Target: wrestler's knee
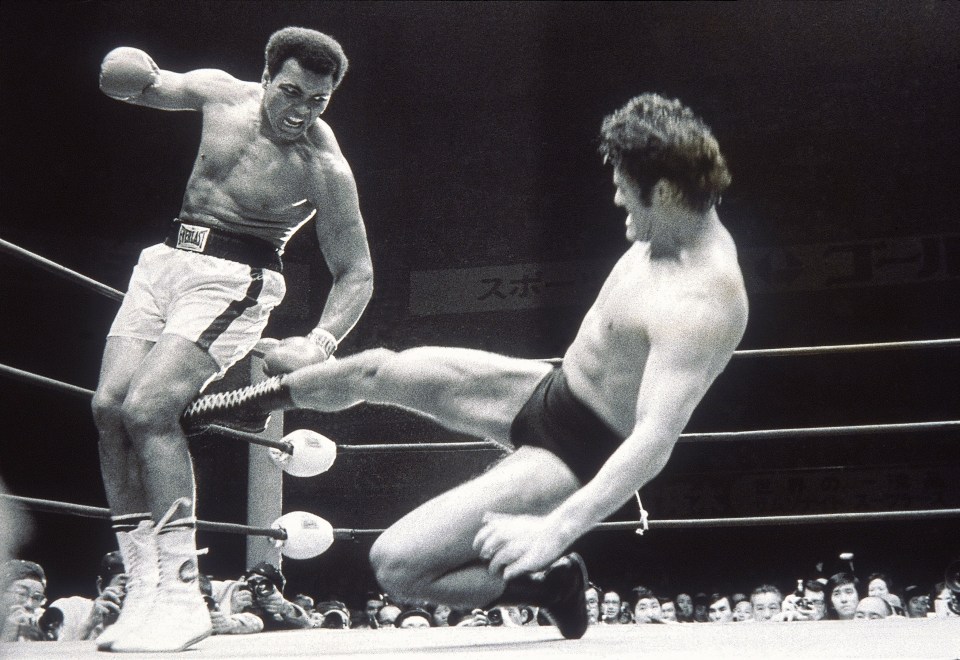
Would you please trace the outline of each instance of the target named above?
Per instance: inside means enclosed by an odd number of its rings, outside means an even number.
[[[372,547],[370,553],[370,562],[375,574],[377,581],[381,588],[395,598],[415,597],[414,589],[428,579],[421,571],[415,559],[408,553],[403,550],[406,546],[393,537],[388,532],[379,537]]]

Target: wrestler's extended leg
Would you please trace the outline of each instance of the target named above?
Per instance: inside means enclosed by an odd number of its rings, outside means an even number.
[[[398,352],[375,349],[329,363],[314,365],[286,375],[283,379],[295,406],[325,411],[340,410],[364,401],[401,407],[429,416],[450,429],[482,437],[506,441],[514,418],[551,366],[537,361],[517,359],[478,350],[442,347],[421,347]]]
[[[488,512],[542,515],[552,510],[580,487],[580,483],[567,466],[553,454],[540,448],[522,447],[480,476],[430,500],[396,522],[377,539],[371,551],[371,561],[381,584],[387,592],[402,598],[420,599],[462,607],[485,606],[495,601],[503,594],[506,583],[501,577],[490,573],[473,548],[473,541],[482,524],[483,515]]]

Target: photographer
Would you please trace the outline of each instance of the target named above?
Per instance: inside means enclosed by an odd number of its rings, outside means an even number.
[[[220,635],[227,634],[247,634],[261,632],[265,627],[260,617],[243,609],[252,605],[252,595],[249,590],[237,590],[241,582],[219,583],[222,585],[231,584],[235,586],[230,591],[230,603],[238,605],[238,611],[224,613],[213,596],[213,584],[208,576],[199,575],[199,584],[202,596],[209,612],[214,634]]]
[[[781,613],[775,616],[772,620],[781,621],[819,621],[826,617],[827,609],[824,585],[815,580],[809,580],[805,582],[798,581],[798,587],[795,592],[786,596],[783,600]],[[799,593],[802,585],[802,595]]]
[[[261,619],[264,631],[311,628],[313,623],[305,611],[297,605],[285,599],[282,594],[285,583],[285,579],[279,569],[266,562],[261,562],[247,572],[239,581],[212,582],[212,594],[220,612],[228,616],[236,613],[249,612]]]
[[[7,560],[0,569],[0,641],[43,641],[47,639],[39,625],[39,621],[44,613],[46,581],[45,573],[40,565],[34,562],[19,560]]]
[[[80,596],[73,596],[58,599],[50,604],[48,611],[51,615],[47,620],[51,624],[48,628],[48,637],[60,641],[70,641],[96,639],[103,630],[116,622],[126,593],[126,587],[128,579],[121,555],[117,550],[105,554],[101,560],[96,582],[97,597],[93,600]],[[56,612],[61,613],[59,626],[54,625],[56,621]]]

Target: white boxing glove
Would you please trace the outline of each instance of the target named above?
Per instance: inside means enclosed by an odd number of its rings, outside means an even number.
[[[119,47],[109,52],[102,62],[100,74],[100,88],[106,95],[119,100],[133,100],[140,96],[147,88],[160,86],[160,69],[147,53],[139,49],[128,47]]]

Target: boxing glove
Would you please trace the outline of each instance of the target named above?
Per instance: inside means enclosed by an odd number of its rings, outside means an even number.
[[[106,95],[119,100],[131,100],[140,96],[147,88],[159,86],[160,82],[160,70],[148,54],[141,50],[128,47],[121,47],[113,50],[106,55],[101,66],[100,77],[100,88]]]

